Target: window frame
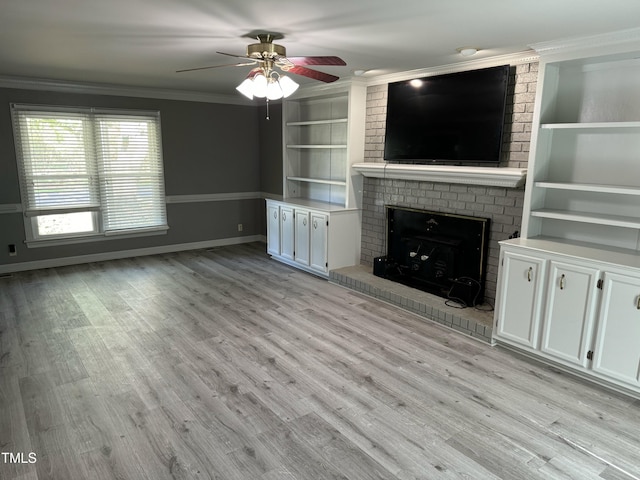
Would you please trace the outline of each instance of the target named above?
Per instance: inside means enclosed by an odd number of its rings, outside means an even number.
[[[22,205],[27,247],[36,247],[61,245],[135,237],[166,234],[168,229],[167,206],[165,188],[160,111],[40,105],[12,103],[10,106]],[[84,138],[87,133],[83,130],[83,164],[87,173],[87,194],[90,201],[82,205],[57,205],[51,208],[37,208],[35,197],[38,191],[27,186],[28,178],[33,178],[33,171],[29,172],[31,158],[26,153],[29,133],[23,131],[19,121],[21,117],[27,118],[30,112],[41,117],[70,114],[70,118],[76,115],[89,124],[91,138]],[[145,159],[154,170],[156,179],[150,184],[154,194],[151,204],[154,224],[141,224],[119,230],[105,230],[105,220],[107,199],[105,183],[110,177],[104,174],[108,147],[115,144],[109,144],[103,149],[99,122],[106,117],[108,120],[120,118],[126,123],[126,119],[131,118],[133,123],[137,119],[148,123],[146,140],[147,144]],[[65,232],[58,234],[41,234],[38,224],[38,218],[49,215],[74,213],[90,211],[93,223],[93,230],[82,232]],[[84,175],[72,172],[69,176],[81,177]],[[136,210],[124,210],[125,216]],[[129,185],[137,187],[137,183],[133,182]],[[40,175],[46,181],[47,175]]]

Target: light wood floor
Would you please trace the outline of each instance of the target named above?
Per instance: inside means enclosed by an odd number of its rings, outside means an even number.
[[[640,403],[463,336],[402,311],[267,259],[262,243],[21,273],[0,280],[0,452],[36,454],[36,464],[14,464],[0,458],[0,479],[249,479],[253,480],[382,479],[640,479]]]

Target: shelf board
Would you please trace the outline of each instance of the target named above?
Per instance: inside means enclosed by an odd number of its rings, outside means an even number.
[[[343,123],[347,123],[348,119],[346,118],[339,118],[337,119],[316,120],[302,121],[294,121],[285,123],[288,126],[302,126],[323,125],[338,124]]]
[[[287,180],[303,182],[309,183],[320,184],[332,185],[337,186],[346,186],[346,181],[333,180],[314,178],[307,177],[303,177],[287,176]]]
[[[540,129],[555,130],[593,130],[600,129],[598,130],[617,129],[635,129],[640,128],[640,121],[634,121],[630,122],[602,122],[570,123],[545,123],[540,125]]]
[[[379,163],[377,162],[355,163],[352,168],[366,177],[388,179],[402,179],[407,180],[474,185],[493,186],[511,188],[515,188],[524,184],[527,170],[518,168],[470,167],[460,166]]]
[[[344,144],[337,144],[333,145],[327,144],[288,144],[286,148],[297,149],[346,149],[348,145]]]
[[[621,195],[636,195],[640,196],[640,188],[638,187],[607,185],[593,184],[571,183],[538,181],[540,182],[535,182],[534,186],[538,188],[587,192],[598,193],[609,193]]]
[[[531,216],[541,218],[545,218],[585,223],[631,228],[640,228],[640,217],[634,217],[615,215],[578,212],[574,212],[565,210],[547,209],[539,209],[531,212]]]
[[[640,268],[640,254],[637,250],[633,250],[599,244],[564,239],[555,237],[543,236],[528,238],[521,237],[513,239],[505,240],[498,242],[501,244],[521,246],[547,253],[552,252],[577,258],[587,259],[594,261],[605,262],[621,266],[635,268]]]

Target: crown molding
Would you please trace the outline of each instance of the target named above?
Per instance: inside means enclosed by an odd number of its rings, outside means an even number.
[[[293,94],[285,100],[294,100],[298,98],[306,98],[314,96],[319,96],[327,94],[332,94],[338,92],[347,92],[353,86],[359,86],[366,87],[368,84],[365,78],[353,76],[354,77],[344,77],[335,82],[327,83],[304,84]]]
[[[512,54],[499,55],[483,58],[475,59],[457,63],[426,68],[381,75],[367,79],[367,86],[385,84],[422,77],[453,73],[476,69],[493,67],[503,65],[517,65],[536,62],[539,62],[539,55],[531,49],[526,51]]]
[[[206,103],[229,104],[251,106],[258,105],[238,95],[223,95],[201,92],[116,85],[84,83],[25,77],[0,76],[0,88],[35,90],[80,94],[87,94],[161,99],[168,100],[189,101]]]
[[[633,28],[608,33],[578,37],[572,37],[533,44],[529,46],[542,57],[572,53],[574,54],[581,51],[590,56],[604,52],[616,50],[615,52],[640,50],[640,28]]]

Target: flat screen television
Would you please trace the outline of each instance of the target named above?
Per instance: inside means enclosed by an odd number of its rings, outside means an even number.
[[[505,113],[509,65],[427,77],[405,81],[390,83],[388,89],[386,128],[384,155],[385,160],[396,163],[490,164],[497,164],[500,160]]]

